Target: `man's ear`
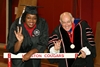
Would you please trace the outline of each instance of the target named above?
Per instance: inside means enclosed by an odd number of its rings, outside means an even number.
[[[58,21],[61,23],[61,20]]]
[[[74,22],[74,18],[72,18],[72,22]]]

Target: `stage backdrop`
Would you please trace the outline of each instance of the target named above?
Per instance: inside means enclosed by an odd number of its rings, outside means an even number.
[[[0,43],[5,43],[6,41],[6,0],[0,0]]]

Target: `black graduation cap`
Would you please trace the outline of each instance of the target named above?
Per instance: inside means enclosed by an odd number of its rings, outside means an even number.
[[[79,57],[81,58],[77,57],[71,66],[72,67],[85,67],[87,63],[85,58],[83,58]],[[78,56],[81,54],[80,52]]]
[[[25,11],[21,13],[27,12],[31,14],[38,14],[37,9],[37,8],[41,8],[43,6],[37,6],[25,5],[19,5],[21,6],[25,6],[24,10],[22,11]]]
[[[29,13],[30,14],[37,14],[37,7],[35,6],[26,6],[25,8],[25,12]]]
[[[76,58],[76,59],[73,63],[71,67],[85,67],[86,66],[86,62],[85,58]]]

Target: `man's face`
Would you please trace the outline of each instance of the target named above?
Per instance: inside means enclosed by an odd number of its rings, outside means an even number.
[[[69,31],[72,27],[72,22],[73,22],[71,17],[64,17],[66,16],[62,17],[61,21],[60,21],[63,28],[67,31]]]
[[[36,15],[28,14],[27,13],[25,20],[25,22],[29,28],[32,28],[34,25],[35,23],[36,25],[37,17]]]

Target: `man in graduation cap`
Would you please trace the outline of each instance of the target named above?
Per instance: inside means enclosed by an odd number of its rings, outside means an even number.
[[[35,53],[43,53],[46,48],[46,47],[48,43],[48,27],[47,23],[45,19],[39,17],[37,11],[37,7],[33,6],[26,6],[20,18],[16,19],[12,24],[10,28],[9,34],[8,37],[7,47],[8,51],[14,54],[22,53],[26,53],[23,57],[22,59],[12,59],[12,67],[39,67],[41,66],[40,61],[40,59],[30,59],[31,56]]]
[[[77,55],[79,56],[75,59],[76,58],[72,59],[74,58],[57,59],[56,60],[54,59],[50,59],[48,60],[52,63],[56,62],[58,63],[58,67],[94,67],[93,62],[93,58],[95,58],[96,54],[95,45],[94,38],[92,30],[85,20],[80,20],[77,22],[75,22],[75,20],[71,14],[72,13],[66,12],[65,12],[61,14],[60,17],[60,25],[57,27],[55,29],[49,38],[49,43],[48,48],[50,53],[55,53],[53,54],[58,53],[78,53],[81,55]]]

